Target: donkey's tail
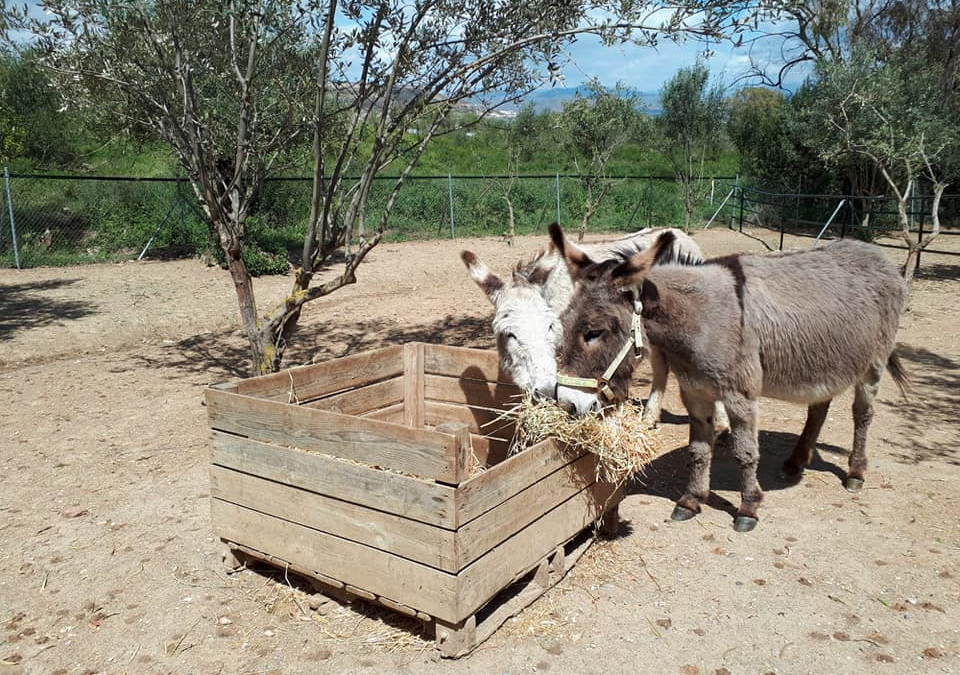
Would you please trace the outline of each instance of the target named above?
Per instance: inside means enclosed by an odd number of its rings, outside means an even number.
[[[908,374],[903,365],[899,357],[898,348],[895,348],[893,352],[889,355],[887,362],[887,369],[898,386],[903,397],[907,399],[912,390],[911,383]]]

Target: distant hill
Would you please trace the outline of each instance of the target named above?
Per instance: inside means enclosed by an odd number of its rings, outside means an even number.
[[[555,112],[561,110],[563,102],[574,98],[578,93],[582,96],[589,95],[589,90],[585,84],[573,87],[544,88],[536,91],[526,98],[525,102],[532,103],[538,112],[551,111]],[[661,111],[658,93],[639,91],[638,94],[645,107],[645,113],[652,115],[658,115]]]
[[[499,106],[489,117],[493,119],[510,119],[515,117],[520,107],[531,102],[537,112],[559,112],[564,102],[573,99],[578,93],[582,96],[589,96],[589,89],[585,84],[572,87],[565,87],[543,88],[532,93],[518,104]],[[657,92],[635,91],[643,105],[643,112],[652,116],[657,116],[661,114],[662,110]],[[478,99],[469,99],[460,104],[462,109],[474,111],[479,113],[483,108]]]

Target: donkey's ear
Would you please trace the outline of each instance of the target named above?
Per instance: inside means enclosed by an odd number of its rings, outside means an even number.
[[[627,260],[614,268],[611,273],[611,281],[616,288],[624,288],[637,287],[641,285],[649,272],[650,268],[660,259],[662,253],[672,245],[675,239],[674,232],[666,231],[658,237],[652,246],[633,255]]]
[[[548,226],[548,230],[553,244],[560,255],[565,259],[572,278],[576,281],[581,275],[582,271],[595,263],[584,251],[567,239],[558,223],[553,223]]]
[[[489,270],[486,264],[477,257],[474,253],[465,250],[461,252],[461,257],[471,276],[480,288],[484,291],[491,303],[496,304],[496,299],[498,294],[504,285],[503,281]]]

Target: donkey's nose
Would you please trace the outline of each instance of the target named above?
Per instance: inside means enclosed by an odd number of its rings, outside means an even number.
[[[558,405],[565,413],[571,416],[575,416],[577,411],[576,406],[573,402],[566,400],[559,400]]]
[[[551,385],[541,385],[534,390],[534,398],[538,400],[544,400],[551,401],[556,400],[556,383]]]

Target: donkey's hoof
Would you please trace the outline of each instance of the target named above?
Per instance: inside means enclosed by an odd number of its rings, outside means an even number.
[[[851,493],[857,493],[861,491],[864,484],[864,480],[856,477],[848,476],[845,481],[844,484],[846,490]]]
[[[734,527],[735,531],[742,533],[752,531],[758,523],[758,518],[743,515],[739,515],[735,517]]]
[[[678,504],[676,504],[671,516],[672,521],[685,521],[691,519],[697,515],[697,512]]]
[[[778,473],[779,479],[790,482],[797,482],[802,479],[805,470],[788,463],[784,463],[781,467]]]

